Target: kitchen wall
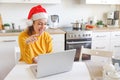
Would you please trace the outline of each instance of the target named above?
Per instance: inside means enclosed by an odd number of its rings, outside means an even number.
[[[46,11],[50,14],[48,15],[54,14],[58,14],[60,18],[60,22],[59,24],[60,28],[62,26],[71,26],[71,22],[75,22],[75,20],[79,20],[83,19],[85,21],[89,20],[87,19],[91,17],[93,18],[93,16],[96,20],[99,19],[104,19],[103,16],[103,14],[114,9],[114,7],[109,5],[88,5],[80,2],[80,0],[62,0],[62,3],[60,4],[50,5],[52,4],[46,4],[42,5],[48,10]],[[25,22],[25,21],[27,18],[28,13],[30,8],[35,5],[37,4],[12,4],[6,3],[8,4],[0,4],[0,12],[2,16],[3,22],[4,23],[8,22],[10,23],[14,23],[17,29],[20,24],[21,28],[25,28],[26,27]]]

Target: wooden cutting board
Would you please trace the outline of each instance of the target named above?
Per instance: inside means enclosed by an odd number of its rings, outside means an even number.
[[[2,17],[0,13],[0,30],[4,29],[3,28]]]

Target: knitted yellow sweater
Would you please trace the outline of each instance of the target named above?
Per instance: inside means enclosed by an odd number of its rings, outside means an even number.
[[[38,40],[36,42],[32,43],[26,44],[26,40],[29,36],[26,31],[24,31],[20,33],[18,39],[20,50],[21,54],[20,59],[20,61],[23,61],[29,64],[33,63],[33,58],[39,55],[40,54],[44,54],[52,52],[52,39],[49,33],[45,32],[41,35],[39,37],[38,35]]]

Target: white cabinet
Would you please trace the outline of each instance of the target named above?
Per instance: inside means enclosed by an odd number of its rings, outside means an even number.
[[[107,32],[109,31],[104,32],[100,31],[102,32],[93,32],[92,43],[92,49],[96,49],[103,50],[112,51],[113,52],[115,57],[120,57],[120,31],[115,31]]]
[[[86,4],[120,4],[120,0],[86,0]]]
[[[115,31],[111,32],[111,43],[110,50],[113,51],[115,57],[120,57],[120,31]]]
[[[4,78],[8,73],[15,65],[15,59],[14,48],[17,44],[16,40],[17,42],[17,36],[0,36],[0,80],[3,80]]]
[[[53,51],[56,52],[60,51],[64,51],[65,45],[65,41],[64,34],[51,34],[53,41]]]
[[[54,4],[61,3],[61,0],[0,0],[0,3],[34,3],[47,4]]]
[[[110,32],[93,32],[92,43],[92,49],[103,50],[109,51],[110,47],[109,48],[110,44]]]

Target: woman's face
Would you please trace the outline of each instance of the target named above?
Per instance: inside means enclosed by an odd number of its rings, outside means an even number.
[[[40,34],[43,32],[44,32],[44,31],[46,28],[47,23],[47,19],[38,19],[40,20],[35,20],[33,24],[33,26],[35,33]]]

